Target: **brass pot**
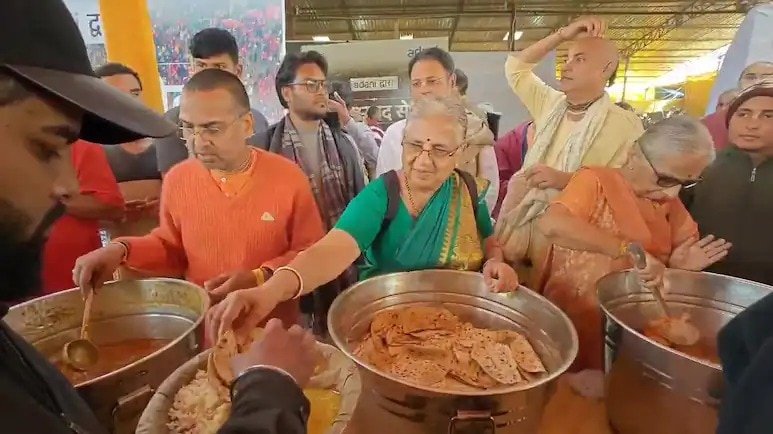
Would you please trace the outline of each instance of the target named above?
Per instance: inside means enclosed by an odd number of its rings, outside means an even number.
[[[203,337],[202,322],[209,305],[209,295],[201,288],[186,281],[162,278],[131,281],[119,281],[108,283],[95,294],[91,316],[90,337],[96,344],[115,343],[130,339],[162,339],[171,341],[159,350],[133,363],[105,375],[75,385],[77,390],[90,406],[103,426],[115,433],[133,433],[140,415],[160,383],[178,367],[197,353]],[[79,288],[42,297],[13,307],[5,318],[7,324],[45,355],[50,357],[60,353],[64,344],[78,336],[83,312],[83,302]]]

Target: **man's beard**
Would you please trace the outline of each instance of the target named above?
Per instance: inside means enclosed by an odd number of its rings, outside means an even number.
[[[23,239],[31,222],[30,218],[7,201],[0,199],[0,301],[7,302],[13,302],[36,294],[41,288],[42,255],[46,240],[46,231],[64,212],[64,206],[59,202],[48,211],[29,239]]]
[[[316,111],[312,109],[306,110],[301,109],[296,111],[295,114],[301,119],[305,121],[309,121],[322,120],[327,117],[329,112]]]

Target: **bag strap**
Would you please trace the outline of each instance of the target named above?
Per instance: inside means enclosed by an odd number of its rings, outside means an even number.
[[[397,213],[401,198],[400,195],[400,181],[397,172],[392,170],[381,175],[387,191],[387,207],[381,227],[382,232],[390,222],[394,219]]]

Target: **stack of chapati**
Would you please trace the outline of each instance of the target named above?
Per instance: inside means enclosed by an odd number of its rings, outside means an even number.
[[[418,385],[457,391],[472,391],[519,384],[534,380],[546,372],[544,365],[526,337],[512,330],[494,330],[479,328],[464,322],[446,308],[431,306],[413,306],[380,312],[371,322],[369,333],[364,336],[354,354],[378,369]]]

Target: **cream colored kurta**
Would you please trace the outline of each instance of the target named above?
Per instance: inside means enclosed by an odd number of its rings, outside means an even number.
[[[615,106],[611,105],[598,133],[586,147],[581,159],[581,166],[594,166],[621,167],[626,161],[630,147],[643,132],[642,122],[635,114]],[[566,98],[563,93],[549,86],[536,76],[532,70],[536,65],[522,62],[518,57],[512,55],[506,61],[505,70],[508,82],[516,95],[526,107],[533,119],[538,134],[553,110]],[[527,256],[535,266],[539,267],[547,250],[547,246],[533,246],[533,244],[545,244],[544,239],[540,240],[540,235],[534,233],[532,224],[526,224],[506,240],[502,240],[505,256],[516,264]],[[562,167],[568,138],[582,122],[569,120],[566,115],[559,125],[546,152],[539,158],[538,162],[558,170],[567,170]],[[507,195],[503,202],[497,234],[509,212],[515,209],[523,200],[529,191],[524,175],[520,172],[510,179]],[[521,277],[533,286],[539,285],[527,275]],[[528,161],[535,148],[530,148],[524,160]],[[524,274],[527,270],[519,269]]]

